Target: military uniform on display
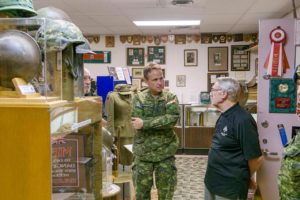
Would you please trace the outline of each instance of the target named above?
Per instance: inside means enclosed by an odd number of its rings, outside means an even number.
[[[133,100],[133,106],[132,117],[137,117],[143,119],[143,128],[137,131],[134,137],[133,151],[134,155],[133,174],[133,180],[136,191],[136,200],[150,200],[150,193],[153,183],[153,172],[155,172],[155,180],[159,195],[159,199],[166,200],[170,200],[172,199],[177,181],[176,175],[175,156],[179,142],[177,137],[173,130],[173,128],[177,121],[180,115],[180,112],[177,97],[170,92],[164,91],[157,96],[152,96],[147,88],[135,96]]]
[[[297,134],[284,150],[284,151],[281,168],[278,175],[279,192],[281,200],[299,200],[300,198],[300,144],[300,133],[298,132]]]
[[[131,165],[133,158],[132,153],[127,150],[124,145],[133,143],[133,138],[135,130],[133,128],[131,124],[132,97],[133,93],[130,89],[130,85],[122,84],[117,84],[113,92],[110,92],[107,96],[105,104],[106,113],[108,117],[107,118],[107,128],[112,134],[116,140],[116,144],[119,150],[120,154],[119,159],[119,163],[123,165]]]

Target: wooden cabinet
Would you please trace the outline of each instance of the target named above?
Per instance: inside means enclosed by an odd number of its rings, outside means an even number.
[[[215,124],[220,114],[220,112],[215,108],[208,104],[201,104],[197,105],[184,105],[184,114],[183,139],[183,143],[184,149],[209,149],[211,144]]]
[[[71,133],[76,134],[85,132],[90,138],[92,146],[87,147],[91,150],[93,158],[93,167],[91,176],[92,188],[86,193],[91,193],[94,199],[98,200],[102,198],[101,195],[101,164],[101,131],[100,127],[101,113],[101,101],[97,98],[85,99],[70,103],[65,101],[39,102],[35,100],[24,102],[20,99],[19,101],[5,100],[1,99],[0,106],[0,156],[1,160],[0,171],[0,189],[1,199],[12,200],[46,200],[65,199],[60,196],[71,196],[76,194],[76,192],[68,192],[68,194],[62,190],[55,194],[53,193],[52,178],[53,169],[52,162],[54,154],[52,147],[54,141],[58,139],[62,142],[64,142],[63,138]],[[80,162],[79,158],[76,163]]]
[[[185,127],[185,138],[184,145],[185,149],[206,149],[210,148],[211,143],[212,139],[213,131],[214,133],[214,128],[212,127]]]

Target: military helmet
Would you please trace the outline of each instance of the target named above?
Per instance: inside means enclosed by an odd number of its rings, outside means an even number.
[[[37,14],[34,9],[33,6],[32,0],[1,0],[0,3],[0,13],[5,14],[6,14],[10,17],[31,17],[37,15]]]
[[[80,30],[76,25],[71,22],[66,21],[62,20],[46,20],[46,23],[42,26],[39,29],[36,34],[36,39],[39,45],[43,50],[50,51],[57,51],[64,50],[68,45],[72,44],[76,45],[83,44],[85,41],[81,31]],[[46,41],[46,49],[43,48],[45,43]]]
[[[76,53],[79,54],[83,54],[87,53],[92,54],[97,54],[91,50],[90,44],[86,38],[84,38],[85,42],[83,44],[76,46]]]
[[[56,20],[63,20],[71,22],[71,19],[69,15],[67,14],[62,10],[55,7],[49,6],[50,7],[45,7],[38,10],[37,11],[37,18],[46,18]]]
[[[31,80],[38,72],[41,66],[41,53],[39,47],[36,42],[31,36],[24,32],[16,30],[10,30],[6,31],[1,31],[0,34],[0,85],[9,88],[13,88],[13,84],[11,80],[17,77],[22,78],[27,82]]]

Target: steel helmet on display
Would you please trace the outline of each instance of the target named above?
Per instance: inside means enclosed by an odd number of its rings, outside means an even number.
[[[46,18],[54,20],[63,20],[71,22],[71,19],[69,15],[67,14],[62,10],[55,7],[49,6],[51,7],[45,7],[38,10],[37,9],[37,14],[36,18]]]
[[[32,0],[1,0],[0,3],[0,13],[3,14],[7,15],[9,17],[31,17],[37,15],[36,11],[34,10]]]
[[[92,51],[90,45],[89,41],[85,38],[84,37],[85,41],[83,44],[76,46],[76,53],[79,54],[83,54],[87,53],[92,54],[96,54],[96,53]]]
[[[13,88],[12,79],[17,77],[23,79],[28,82],[38,73],[41,66],[41,54],[40,49],[35,40],[31,36],[24,32],[15,30],[4,31],[0,32],[0,84],[2,87]]]
[[[41,49],[48,51],[57,51],[64,50],[67,46],[71,44],[78,45],[82,44],[86,41],[85,40],[82,33],[78,27],[74,24],[70,22],[63,20],[46,20],[46,23],[42,26],[39,29],[36,34],[36,39]],[[45,44],[46,45],[46,49],[44,49]]]

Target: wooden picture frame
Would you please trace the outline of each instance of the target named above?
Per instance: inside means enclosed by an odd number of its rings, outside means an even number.
[[[186,85],[186,75],[176,75],[176,86],[179,87],[185,87]]]
[[[250,46],[248,45],[232,45],[231,48],[231,71],[249,71],[250,69],[250,51],[247,51],[247,48],[248,50]]]
[[[228,47],[208,47],[208,70],[209,72],[218,71],[228,71]]]
[[[127,48],[127,65],[130,66],[144,66],[145,63],[144,58],[144,48]]]
[[[132,78],[132,86],[135,86],[139,92],[140,89],[141,91],[141,86],[142,82],[141,79]]]
[[[184,52],[184,66],[188,67],[193,66],[197,66],[198,64],[198,50],[196,49],[185,49]]]
[[[148,46],[148,62],[154,62],[158,64],[166,64],[165,57],[165,46]]]
[[[228,77],[229,75],[229,73],[227,72],[216,72],[214,73],[208,73],[207,76],[207,91],[210,92],[213,85],[215,83],[217,78],[220,77]]]
[[[144,75],[143,72],[144,74],[143,70],[145,69],[141,68],[132,68],[132,78],[135,79],[143,79],[144,77]]]

